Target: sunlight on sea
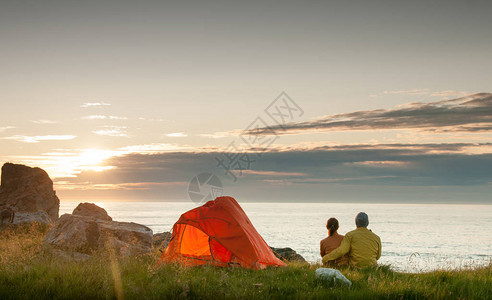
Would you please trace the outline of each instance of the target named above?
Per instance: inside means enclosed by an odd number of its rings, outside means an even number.
[[[436,269],[463,268],[488,264],[492,257],[492,206],[487,205],[408,204],[326,203],[240,203],[256,228],[269,245],[276,247],[291,247],[311,262],[320,261],[319,250],[319,241],[326,236],[325,222],[330,217],[336,217],[340,223],[339,233],[343,234],[355,228],[354,217],[360,211],[364,211],[369,215],[370,223],[368,228],[380,236],[383,244],[383,252],[379,263],[390,264],[394,270],[410,272],[422,272]],[[182,213],[197,206],[192,202],[96,202],[100,206],[105,208],[114,220],[140,223],[150,227],[155,233],[169,231]],[[61,203],[60,214],[71,213],[78,203],[65,201]]]

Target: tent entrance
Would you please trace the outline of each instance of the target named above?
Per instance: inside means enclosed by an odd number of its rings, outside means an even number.
[[[199,229],[193,226],[185,225],[181,241],[181,253],[183,256],[194,257],[198,257],[211,256],[211,253],[209,245],[209,236]]]
[[[220,262],[229,262],[232,256],[231,250],[230,251],[217,241],[198,228],[190,225],[180,225],[184,227],[183,232],[181,237],[180,254],[186,257],[204,260],[212,260]]]

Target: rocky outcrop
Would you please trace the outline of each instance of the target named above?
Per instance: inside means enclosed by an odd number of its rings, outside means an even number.
[[[75,215],[94,217],[94,218],[107,221],[112,221],[112,219],[107,213],[104,209],[98,206],[93,203],[80,203],[74,210],[72,214]]]
[[[153,244],[154,248],[158,248],[159,250],[164,251],[169,243],[171,239],[171,235],[170,232],[161,232],[163,233],[158,233],[153,235]]]
[[[89,205],[83,203],[82,207],[91,207],[91,212],[98,212],[91,215],[81,215],[75,213],[82,211],[89,211],[84,209],[79,209],[80,205],[74,210],[73,214],[63,214],[49,231],[44,240],[44,245],[49,248],[56,249],[55,254],[62,250],[72,257],[79,254],[92,255],[97,252],[110,251],[120,256],[130,256],[134,255],[147,254],[152,252],[153,238],[152,230],[146,226],[135,223],[111,221],[105,210],[93,204]]]
[[[23,222],[27,220],[40,221],[50,223],[58,219],[59,207],[60,202],[53,188],[53,182],[45,171],[39,168],[32,168],[24,165],[5,163],[2,168],[0,191],[0,211],[11,209],[17,215],[21,217],[14,217],[13,224],[20,220]],[[42,211],[48,216],[49,220],[44,219]],[[34,214],[31,218],[25,214]]]
[[[285,261],[292,262],[307,262],[303,257],[294,250],[288,247],[284,248],[278,248],[270,247],[274,253],[276,257]]]
[[[53,223],[51,219],[45,211],[36,211],[38,212],[28,213],[15,213],[15,215],[12,223],[14,224],[18,224],[31,223],[35,222],[49,225]]]

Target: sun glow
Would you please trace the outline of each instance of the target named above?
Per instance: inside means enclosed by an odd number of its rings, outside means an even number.
[[[153,143],[151,144],[135,145],[123,147],[114,150],[102,149],[55,149],[51,152],[44,153],[36,156],[18,156],[4,157],[3,160],[28,165],[37,166],[47,171],[52,178],[60,178],[75,177],[83,171],[89,171],[100,172],[116,168],[107,162],[109,159],[115,157],[134,153],[147,154],[161,153],[171,151],[188,151],[193,148],[182,147],[174,144]]]
[[[109,158],[116,155],[115,151],[109,150],[90,149],[82,150],[76,161],[79,165],[85,169],[83,170],[89,170],[100,171],[104,170],[104,167],[101,167],[100,164]]]
[[[40,156],[16,156],[8,159],[8,161],[30,165],[38,166],[48,172],[52,178],[75,177],[80,173],[84,171],[92,171],[99,172],[116,168],[105,163],[108,159],[122,154],[121,151],[94,149],[66,150],[59,149],[55,152],[45,153]]]
[[[65,176],[72,177],[81,172],[86,171],[93,171],[100,172],[106,170],[112,169],[115,167],[106,165],[107,166],[102,165],[106,160],[119,154],[118,152],[110,150],[92,149],[84,149],[72,155],[57,157],[52,161],[56,170],[53,177],[59,177],[59,174],[64,174]]]

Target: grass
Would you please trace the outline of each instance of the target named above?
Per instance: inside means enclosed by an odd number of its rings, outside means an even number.
[[[427,273],[411,274],[392,271],[387,265],[359,270],[348,268],[340,271],[354,283],[350,288],[316,280],[314,272],[320,265],[292,264],[284,268],[271,268],[259,271],[237,268],[220,268],[207,266],[187,268],[176,265],[166,265],[154,268],[158,254],[126,259],[111,259],[104,252],[85,262],[78,262],[63,260],[52,256],[42,249],[42,239],[48,228],[38,225],[34,225],[13,229],[8,228],[0,232],[0,299],[179,299],[257,299],[262,298],[282,299],[286,298],[311,299],[331,298],[340,299],[492,299],[492,265],[471,270],[437,271]]]

